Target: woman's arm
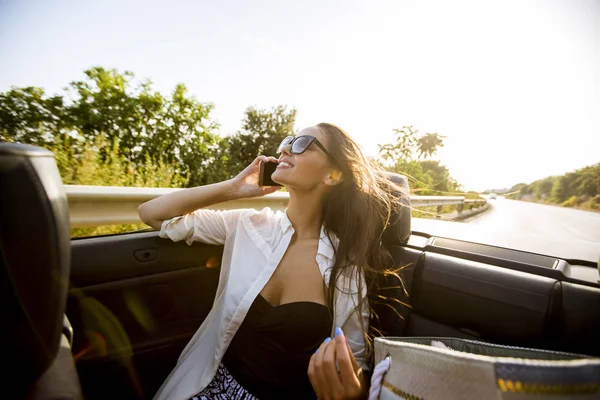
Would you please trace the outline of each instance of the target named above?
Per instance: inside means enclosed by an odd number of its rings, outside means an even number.
[[[223,202],[241,198],[262,196],[277,191],[280,187],[258,187],[258,166],[260,161],[278,161],[273,157],[259,156],[246,168],[234,178],[223,182],[181,190],[158,197],[142,204],[138,208],[140,219],[148,225],[158,230],[160,229],[163,221],[192,212],[198,209]]]
[[[143,222],[152,227],[159,230],[163,221],[182,215],[187,214],[204,207],[238,198],[232,181],[230,180],[214,184],[185,189],[181,190],[161,196],[140,205],[138,209],[140,218]]]

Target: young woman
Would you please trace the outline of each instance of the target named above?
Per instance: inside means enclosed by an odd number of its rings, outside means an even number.
[[[220,183],[177,191],[142,204],[139,208],[140,219],[160,231],[161,237],[190,244],[195,241],[224,245],[219,283],[212,310],[182,353],[175,368],[157,393],[155,399],[281,399],[286,398],[353,399],[365,396],[368,388],[367,373],[372,352],[369,330],[370,307],[368,297],[373,291],[374,275],[391,266],[389,255],[381,245],[381,238],[395,204],[391,184],[384,172],[363,155],[358,145],[342,129],[330,124],[323,123],[302,130],[297,136],[284,139],[279,148],[280,158],[259,156],[235,178]],[[258,187],[258,167],[260,161],[279,162],[271,178],[288,189],[290,197],[286,212],[273,212],[269,207],[259,211],[248,209],[224,211],[207,210],[202,207],[235,199],[262,196],[277,191],[279,187]]]

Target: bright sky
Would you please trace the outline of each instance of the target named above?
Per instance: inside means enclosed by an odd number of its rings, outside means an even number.
[[[437,132],[447,137],[439,156],[464,188],[478,190],[506,187],[600,162],[600,2],[595,0],[531,1],[348,1],[206,1],[170,2],[139,1],[34,1],[0,0],[0,92],[14,86],[35,85],[55,94],[69,82],[83,77],[83,70],[95,65],[133,71],[137,77],[150,78],[160,92],[169,93],[179,81],[184,83],[199,100],[214,102],[223,135],[237,131],[246,106],[252,105],[263,108],[284,104],[298,108],[297,128],[326,121],[338,124],[355,137],[369,155],[376,155],[377,144],[393,141],[392,129],[412,124],[423,132]]]

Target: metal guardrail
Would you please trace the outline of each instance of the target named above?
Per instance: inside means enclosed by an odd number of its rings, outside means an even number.
[[[182,189],[102,186],[64,185],[69,205],[71,227],[84,227],[119,224],[137,224],[142,222],[138,216],[138,206],[142,203],[162,195]],[[264,207],[269,207],[275,210],[282,210],[286,208],[289,198],[289,194],[285,192],[278,192],[263,197],[247,198],[217,204],[206,208],[219,209],[252,208],[262,209]],[[486,200],[476,200],[466,199],[462,196],[411,196],[411,206],[416,207],[438,206],[438,213],[443,205],[459,205],[459,212],[466,205],[473,206],[485,204]]]
[[[410,196],[411,202],[412,207],[420,207],[439,206],[452,205],[463,204],[465,200],[465,196],[423,196],[414,195]]]

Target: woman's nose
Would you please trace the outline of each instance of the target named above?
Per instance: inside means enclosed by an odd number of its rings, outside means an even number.
[[[291,147],[292,146],[288,144],[288,145],[282,147],[281,150],[281,155],[285,155],[289,156],[291,153],[289,151]]]

